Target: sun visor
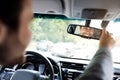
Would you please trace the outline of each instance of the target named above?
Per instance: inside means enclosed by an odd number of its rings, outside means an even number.
[[[91,8],[87,8],[82,10],[82,14],[81,18],[90,19],[103,19],[107,12],[107,10],[105,9],[91,9],[93,8],[89,9]]]
[[[38,13],[49,14],[63,14],[64,10],[62,6],[62,4],[61,0],[33,0],[33,9],[34,13]]]

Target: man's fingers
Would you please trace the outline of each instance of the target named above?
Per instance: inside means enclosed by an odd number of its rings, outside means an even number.
[[[105,47],[110,49],[115,45],[115,41],[112,36],[113,35],[109,33],[109,31],[108,33],[104,27],[102,30],[102,34],[100,40],[100,47]]]
[[[107,34],[106,28],[103,28],[102,30],[102,34]]]

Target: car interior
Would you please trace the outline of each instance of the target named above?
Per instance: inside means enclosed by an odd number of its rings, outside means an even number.
[[[103,27],[107,27],[106,28],[108,32],[114,34],[112,35],[116,42],[115,46],[112,50],[112,54],[114,69],[113,80],[120,80],[120,27],[120,0],[33,0],[33,8],[34,18],[30,26],[30,28],[32,32],[32,38],[30,43],[26,51],[25,58],[26,56],[26,61],[24,64],[20,64],[22,65],[17,64],[13,66],[7,66],[1,65],[0,68],[0,80],[74,80],[82,74],[83,74],[88,65],[98,49],[100,36],[101,36],[101,31]]]

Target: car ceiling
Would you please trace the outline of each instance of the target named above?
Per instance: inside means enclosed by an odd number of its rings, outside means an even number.
[[[61,14],[66,16],[70,18],[79,18],[77,19],[81,18],[82,12],[82,10],[86,8],[99,9],[106,9],[107,11],[107,12],[103,18],[102,20],[114,20],[118,18],[120,18],[120,0],[33,0],[33,7],[34,13],[50,14]]]

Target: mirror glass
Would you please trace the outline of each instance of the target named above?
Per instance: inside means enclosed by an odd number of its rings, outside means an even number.
[[[102,31],[103,30],[92,27],[89,27],[81,25],[76,25],[72,24],[68,26],[68,30],[66,31],[70,34],[71,34],[79,36],[90,39],[95,39],[99,40],[99,39],[101,35]]]

